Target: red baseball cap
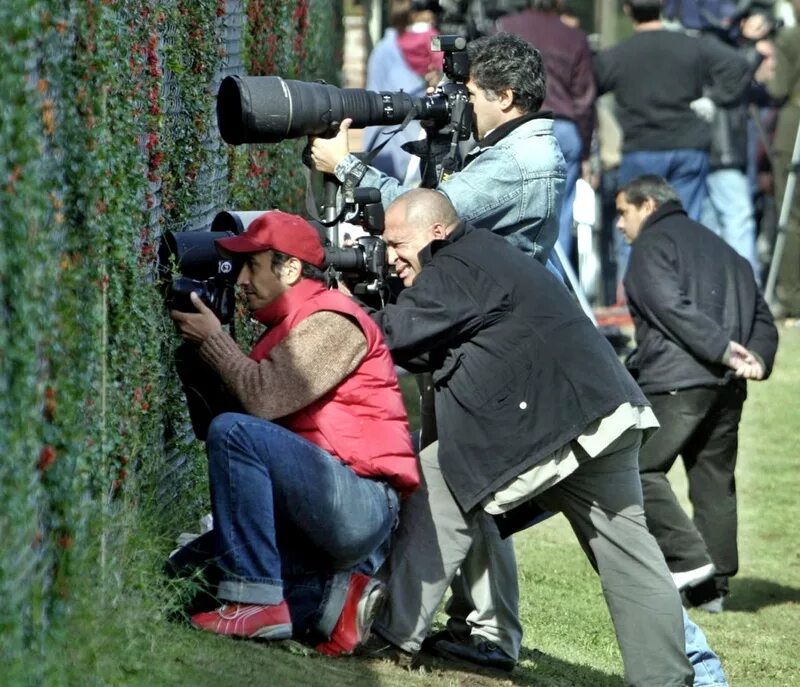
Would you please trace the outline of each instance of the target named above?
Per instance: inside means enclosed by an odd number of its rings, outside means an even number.
[[[322,267],[325,257],[319,233],[309,222],[299,216],[276,210],[266,212],[251,222],[244,233],[236,236],[215,240],[217,247],[233,253],[254,253],[271,249],[281,252],[317,267]]]

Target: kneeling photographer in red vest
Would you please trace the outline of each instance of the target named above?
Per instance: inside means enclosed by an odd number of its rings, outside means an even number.
[[[214,528],[204,541],[221,574],[216,596],[225,602],[221,607],[191,616],[194,627],[219,634],[276,640],[298,635],[316,642],[319,650],[332,655],[351,652],[364,638],[384,592],[381,584],[371,576],[385,556],[397,519],[399,501],[419,485],[417,461],[411,445],[407,417],[390,354],[378,326],[344,294],[326,289],[321,280],[324,252],[317,231],[301,217],[274,210],[257,217],[243,234],[215,241],[220,254],[237,257],[242,263],[236,283],[244,295],[253,318],[268,328],[247,356],[196,293],[191,296],[196,312],[170,311],[182,338],[195,347],[200,359],[217,375],[240,411],[220,413],[211,421],[206,438]]]

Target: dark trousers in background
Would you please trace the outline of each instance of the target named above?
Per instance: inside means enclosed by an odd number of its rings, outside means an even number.
[[[718,593],[728,594],[728,579],[738,571],[737,526],[737,505],[734,473],[738,446],[738,429],[747,388],[739,381],[718,387],[701,387],[647,396],[662,427],[641,449],[639,459],[647,524],[659,545],[672,572],[683,572],[713,562],[716,568],[715,581]],[[695,513],[691,520],[679,503],[667,479],[666,475],[680,454],[688,477],[689,497]]]

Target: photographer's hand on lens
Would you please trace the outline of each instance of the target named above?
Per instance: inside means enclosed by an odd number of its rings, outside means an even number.
[[[222,328],[220,321],[210,308],[198,297],[196,293],[191,293],[190,298],[197,311],[196,313],[190,313],[174,310],[170,311],[170,316],[175,322],[181,336],[185,340],[195,344],[201,344],[208,338]]]
[[[309,137],[310,153],[314,168],[320,172],[332,174],[338,163],[350,152],[348,130],[353,120],[348,118],[341,122],[337,135],[332,138]]]

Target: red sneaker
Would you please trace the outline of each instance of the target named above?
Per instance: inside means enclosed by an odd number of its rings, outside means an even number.
[[[233,603],[224,605],[214,611],[195,614],[191,619],[191,623],[195,628],[223,635],[251,638],[258,638],[274,640],[287,639],[292,636],[292,625],[288,606],[284,600],[276,605],[262,605]]]
[[[361,573],[353,573],[350,578],[348,590],[342,612],[331,634],[330,640],[316,646],[317,651],[330,656],[349,655],[361,644],[368,639],[371,626],[382,607],[386,596],[384,583]]]

